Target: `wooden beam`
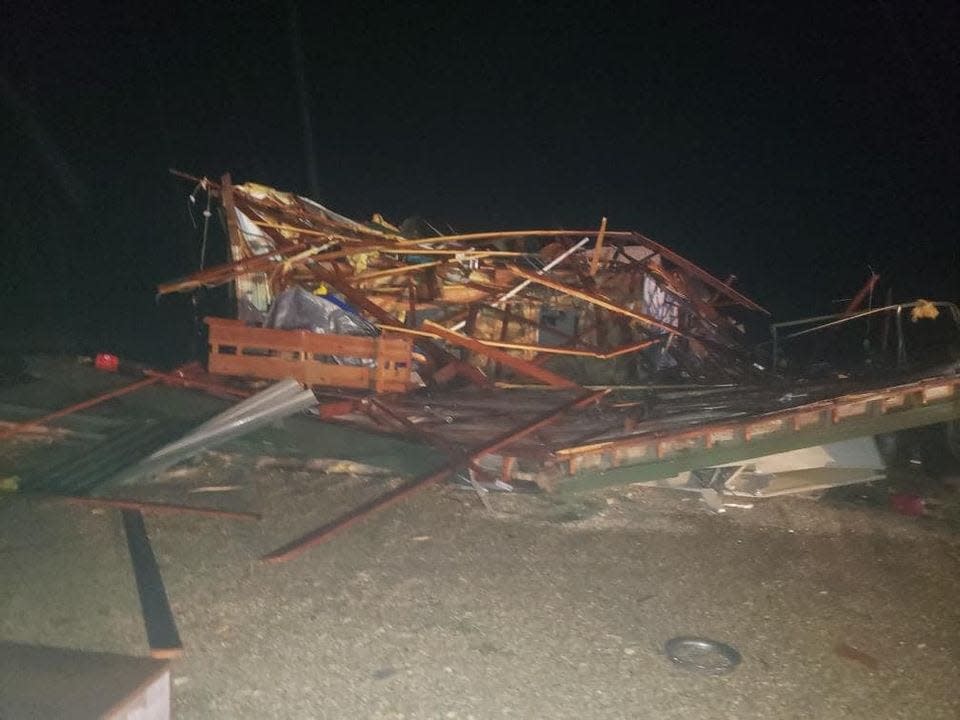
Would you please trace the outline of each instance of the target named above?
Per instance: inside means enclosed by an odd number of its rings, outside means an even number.
[[[164,295],[176,292],[183,292],[204,286],[214,286],[226,283],[238,276],[253,272],[267,271],[278,262],[277,258],[295,254],[310,247],[306,245],[297,245],[279,250],[275,253],[230,261],[157,286],[157,295]]]
[[[161,295],[186,291],[202,286],[214,286],[226,283],[240,276],[255,272],[269,272],[286,264],[289,269],[309,262],[325,262],[340,259],[350,255],[382,249],[382,246],[353,246],[347,249],[318,253],[319,248],[313,248],[309,245],[299,244],[282,248],[275,251],[222,264],[158,286],[156,291]]]
[[[851,300],[845,308],[843,312],[843,316],[850,315],[859,310],[867,296],[872,293],[876,285],[880,279],[880,275],[872,272],[865,284]]]
[[[491,347],[477,340],[450,330],[428,320],[421,324],[423,328],[450,343],[483,355],[520,374],[550,385],[560,387],[575,388],[579,386],[569,379],[547,370],[508,353]]]
[[[661,245],[639,233],[631,233],[632,237],[644,246],[665,258],[689,274],[695,276],[702,282],[739,304],[751,309],[769,315],[769,312],[750,299],[735,290],[727,284],[722,282],[695,264],[666,247]]]
[[[236,207],[234,203],[232,179],[230,173],[225,173],[221,178],[221,200],[225,213],[225,218],[232,259],[238,260],[248,255],[240,234],[236,213]]]
[[[433,261],[425,263],[401,265],[402,266],[381,270],[373,271],[354,276],[350,278],[350,283],[356,283],[372,279],[416,272],[441,265],[447,261],[443,260],[441,261]]]
[[[591,277],[595,276],[598,269],[599,260],[603,245],[607,224],[607,218],[603,216],[601,223],[600,229],[597,237],[591,260],[589,273]]]
[[[602,352],[592,348],[584,348],[565,346],[547,346],[489,340],[475,340],[489,348],[500,348],[534,352],[546,355],[563,355],[583,357],[590,357],[604,360],[644,349],[662,341],[661,337],[623,345],[608,352]],[[414,330],[398,326],[378,325],[384,331],[430,338],[441,338],[441,335],[424,330]],[[529,361],[537,365],[539,359]]]
[[[473,259],[492,257],[525,257],[537,255],[534,253],[508,251],[467,250],[449,249],[417,248],[409,250],[394,250],[388,249],[384,250],[384,254],[399,255],[410,255],[415,256],[420,255],[427,256],[438,255],[462,257]]]

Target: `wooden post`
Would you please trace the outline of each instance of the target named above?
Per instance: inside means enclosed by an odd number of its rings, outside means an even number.
[[[247,255],[243,250],[243,246],[237,221],[233,192],[232,180],[230,173],[225,173],[221,178],[221,201],[223,206],[231,258],[234,262],[243,260]],[[236,305],[234,314],[239,316],[240,304],[241,300],[236,277],[231,285],[233,299]]]
[[[378,335],[374,340],[375,349],[374,388],[375,393],[382,394],[384,387],[384,368],[383,339],[383,335]]]
[[[468,310],[468,315],[466,320],[466,324],[464,328],[464,334],[471,337],[475,334],[476,330],[477,320],[479,312],[479,305],[475,303],[469,305]],[[473,365],[473,359],[471,351],[467,349],[462,358],[463,362]],[[484,370],[489,368],[480,368]]]
[[[501,328],[499,340],[504,343],[508,338],[508,329],[512,315],[509,304],[504,306],[503,311]],[[502,371],[502,366],[500,362],[495,362],[493,370],[493,377],[499,377]]]
[[[607,218],[603,217],[598,235],[591,260],[589,273],[591,277],[596,275],[599,261],[602,250],[607,224]]]
[[[234,261],[242,260],[245,255],[236,216],[236,208],[233,195],[232,179],[230,173],[225,173],[221,179],[221,199],[225,213],[225,219],[231,251],[231,256]]]
[[[406,324],[408,328],[416,328],[416,315],[417,289],[415,281],[411,278],[408,281],[408,301],[409,305],[406,320]]]

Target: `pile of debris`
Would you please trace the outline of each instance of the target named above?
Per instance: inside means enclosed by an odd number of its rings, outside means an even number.
[[[228,284],[236,296],[237,318],[208,318],[211,374],[276,379],[292,377],[316,390],[325,417],[367,431],[396,433],[467,458],[475,475],[504,484],[530,481],[545,489],[595,487],[623,480],[675,480],[681,475],[757,458],[887,432],[925,420],[909,412],[887,413],[918,393],[925,408],[931,382],[951,399],[955,374],[951,370],[908,378],[871,376],[793,377],[783,373],[783,325],[774,325],[774,347],[759,350],[746,340],[744,321],[767,314],[758,304],[680,255],[636,232],[609,230],[605,217],[597,230],[524,230],[442,235],[424,221],[407,221],[398,228],[377,215],[367,223],[355,222],[309,199],[256,184],[235,185],[227,174],[218,182],[186,176],[196,183],[192,198],[205,191],[208,209],[219,202],[232,261],[159,286],[160,295]],[[873,275],[841,314],[803,321],[802,335],[852,327],[859,318],[901,318],[903,305],[857,312],[878,284]],[[501,434],[506,419],[530,420],[586,398],[590,411],[558,415],[548,424],[509,442],[509,451],[476,453]],[[877,477],[878,459],[874,451],[860,451],[861,479]],[[898,359],[904,354],[902,331],[896,344],[886,323],[882,345],[897,344]],[[835,451],[818,454],[820,466],[837,466]],[[960,314],[951,306],[949,316],[960,329]],[[926,317],[939,314],[928,302]]]
[[[418,231],[429,224],[408,222],[398,229],[378,215],[369,223],[357,223],[303,197],[252,184],[234,186],[226,174],[218,185],[203,178],[197,187],[221,203],[232,261],[159,286],[160,295],[232,283],[238,305],[237,323],[211,320],[212,371],[280,378],[289,374],[286,351],[310,367],[291,368],[309,384],[397,391],[398,384],[443,386],[457,376],[482,385],[507,376],[563,388],[605,377],[623,384],[674,378],[687,382],[740,382],[753,373],[742,325],[730,311],[764,313],[763,309],[730,286],[667,248],[635,232],[607,230],[605,218],[596,231],[532,230],[421,237]],[[243,332],[244,326],[383,338],[383,344],[345,343],[339,356],[329,344],[315,343],[306,348],[289,347],[292,336]],[[337,372],[314,366],[313,354],[324,363],[380,368],[380,372]],[[412,341],[416,370],[411,373],[403,347]],[[385,363],[372,362],[378,348]],[[263,357],[275,358],[273,373]],[[352,363],[340,359],[350,350]]]
[[[210,317],[207,367],[191,364],[169,373],[139,369],[146,377],[45,414],[7,404],[0,438],[23,437],[94,407],[175,387],[204,390],[220,400],[180,392],[180,415],[150,412],[133,422],[95,426],[93,446],[77,433],[63,452],[11,455],[0,488],[122,510],[141,597],[155,655],[179,652],[179,642],[140,513],[185,512],[256,521],[255,513],[119,497],[113,493],[258,428],[262,432],[286,417],[310,438],[326,436],[325,457],[372,464],[381,460],[409,478],[361,506],[263,556],[267,562],[284,562],[369,516],[435,483],[455,478],[479,494],[521,487],[566,492],[637,483],[694,491],[716,512],[744,503],[724,503],[724,496],[763,497],[881,479],[886,462],[873,438],[916,427],[944,423],[960,456],[959,310],[951,303],[921,302],[872,308],[875,275],[840,314],[772,325],[773,341],[766,347],[749,342],[744,325],[767,315],[759,305],[685,258],[637,232],[608,230],[605,217],[596,230],[525,230],[443,235],[421,220],[392,225],[378,215],[361,224],[306,198],[254,184],[234,185],[227,174],[218,183],[194,177],[193,202],[205,192],[208,222],[219,208],[229,248],[229,261],[158,287],[161,295],[226,285],[236,303],[233,317]],[[855,369],[818,361],[824,347],[854,359]],[[397,438],[415,443],[427,460],[410,463],[413,452],[398,451]],[[916,330],[937,353],[915,350]],[[811,339],[814,351],[804,355],[798,345]],[[96,365],[116,372],[117,358]]]

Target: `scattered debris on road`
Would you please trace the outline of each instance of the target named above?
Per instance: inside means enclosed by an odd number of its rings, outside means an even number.
[[[117,486],[133,489],[168,472],[192,479],[198,457],[216,446],[269,435],[274,446],[259,449],[249,465],[258,469],[280,466],[373,478],[385,474],[405,478],[381,494],[262,557],[280,563],[436,483],[451,480],[471,489],[491,511],[490,490],[571,493],[619,485],[650,485],[697,493],[712,512],[754,505],[730,500],[770,498],[878,481],[900,454],[898,432],[941,424],[955,452],[960,416],[960,312],[954,304],[924,300],[873,307],[879,277],[874,273],[840,313],[771,324],[771,341],[757,342],[749,328],[768,322],[766,310],[733,286],[734,276],[721,281],[683,256],[637,232],[610,228],[605,217],[594,230],[537,229],[443,234],[418,218],[394,226],[380,215],[357,223],[310,199],[253,183],[235,185],[227,174],[217,182],[176,173],[195,184],[191,198],[204,192],[223,220],[229,260],[158,286],[159,296],[225,287],[235,303],[232,317],[207,317],[208,357],[168,372],[130,366],[106,352],[90,363],[97,390],[52,410],[0,400],[0,437],[11,448],[0,476],[11,491],[122,510],[129,529],[142,512],[177,512],[256,520],[260,513],[111,496]],[[670,651],[711,650],[735,667],[740,655],[729,646],[698,638],[678,638],[667,645]],[[199,485],[183,493],[213,495],[228,503],[244,483],[197,477]],[[924,515],[924,499],[902,494],[891,497],[893,509],[908,515]],[[324,447],[307,459],[285,457],[275,445]],[[137,406],[131,418],[117,410]]]

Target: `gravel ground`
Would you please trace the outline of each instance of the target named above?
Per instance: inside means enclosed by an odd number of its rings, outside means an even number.
[[[194,473],[181,473],[142,491],[153,497],[259,508],[266,515],[259,525],[177,515],[147,519],[187,653],[174,664],[176,717],[180,718],[960,718],[960,606],[956,598],[960,536],[948,523],[897,516],[884,509],[786,498],[712,516],[691,496],[665,491],[623,489],[566,501],[534,495],[493,495],[487,510],[472,493],[448,487],[433,489],[285,565],[263,565],[256,557],[385,488],[388,479],[317,472],[315,468],[267,467],[212,456]],[[138,654],[146,653],[143,629],[118,515],[49,502],[7,498],[0,506],[0,639]],[[741,651],[744,663],[727,676],[709,678],[674,667],[660,652],[665,640],[683,633],[729,641]],[[231,482],[244,487],[232,493],[187,496],[188,485]],[[834,650],[842,642],[863,654],[850,659]]]

